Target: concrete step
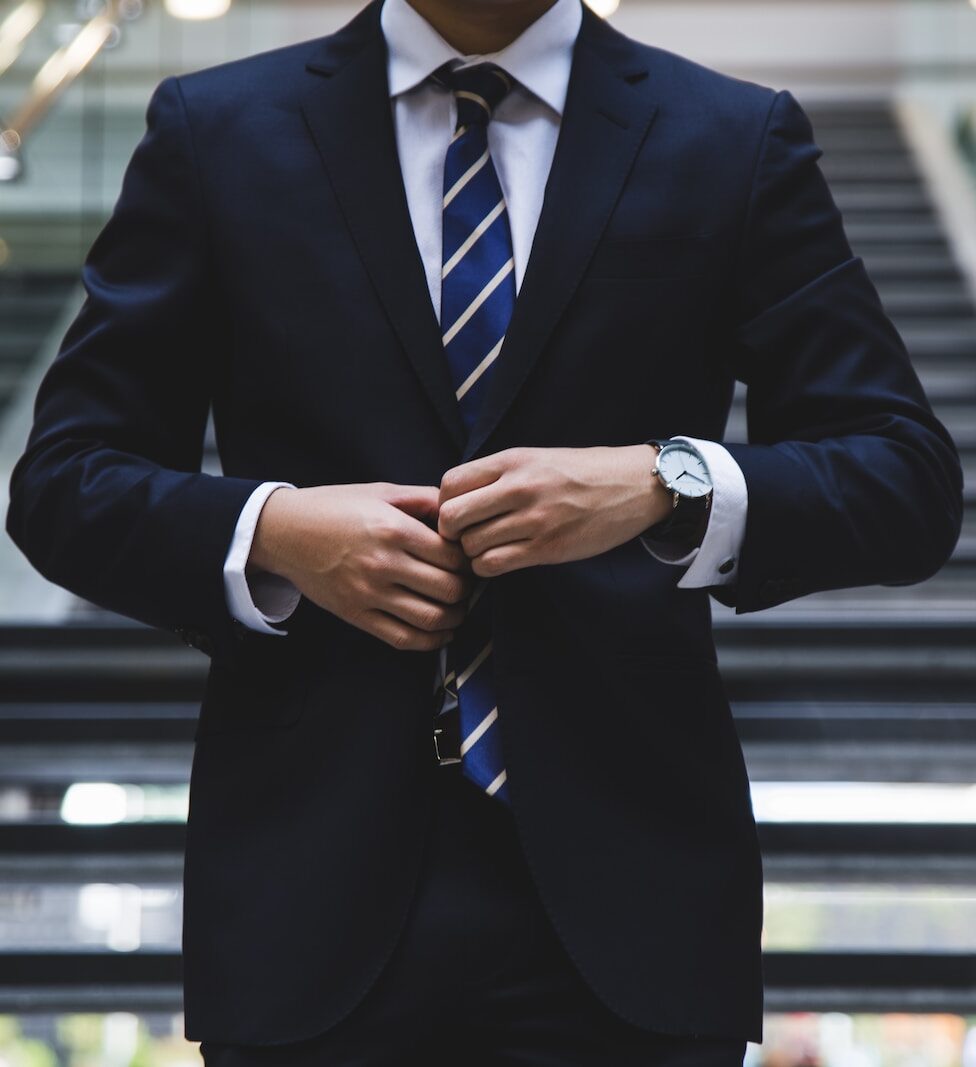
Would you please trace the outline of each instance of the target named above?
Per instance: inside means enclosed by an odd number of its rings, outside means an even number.
[[[824,150],[824,160],[829,156],[853,155],[873,157],[884,156],[904,157],[907,152],[906,144],[900,130],[893,128],[847,128],[824,125],[815,120],[813,124],[816,143]]]
[[[953,611],[922,610],[873,612],[822,601],[824,593],[772,608],[738,615],[715,601],[712,606],[716,642],[723,679],[732,702],[814,701],[926,703],[941,702],[971,703],[976,689],[976,608],[971,604]]]
[[[845,231],[853,248],[859,253],[877,245],[888,245],[898,243],[926,246],[947,244],[946,235],[934,215],[917,214],[919,215],[888,214],[879,212],[872,214],[860,213],[857,218],[845,220]]]
[[[966,405],[976,396],[976,365],[964,361],[931,359],[915,367],[930,400],[939,412],[946,406]]]
[[[863,255],[866,268],[876,285],[880,286],[888,282],[911,283],[916,280],[930,282],[940,281],[957,283],[960,277],[959,268],[947,246],[918,247],[909,243],[894,242],[888,245],[870,247]]]
[[[971,360],[976,360],[976,323],[969,320],[937,319],[922,320],[917,318],[905,319],[895,318],[894,321],[916,366],[928,358]]]
[[[821,161],[821,168],[831,184],[838,182],[848,182],[859,184],[916,183],[921,181],[921,176],[913,159],[908,153],[879,155],[869,152],[851,152],[825,154]]]
[[[928,281],[921,279],[911,283],[885,281],[878,286],[880,296],[887,312],[891,315],[925,318],[950,316],[968,319],[976,316],[976,304],[966,285],[959,281]]]
[[[892,107],[888,101],[879,101],[871,104],[827,105],[813,103],[803,106],[815,130],[844,131],[867,131],[871,133],[888,133],[896,135],[900,133]]]
[[[924,187],[919,183],[893,183],[889,186],[864,188],[860,183],[839,182],[830,184],[835,203],[846,218],[854,213],[882,213],[899,212],[916,215],[921,214],[930,215],[933,209],[932,203]]]

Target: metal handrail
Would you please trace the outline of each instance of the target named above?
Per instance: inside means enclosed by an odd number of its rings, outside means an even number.
[[[0,23],[0,77],[11,67],[20,54],[27,39],[40,23],[45,11],[45,0],[22,0]]]
[[[51,108],[56,100],[84,71],[105,46],[115,38],[125,4],[123,0],[106,0],[103,9],[81,26],[72,38],[49,57],[35,75],[26,98],[4,123],[0,135],[0,155],[14,156],[21,150],[26,136],[38,124]]]

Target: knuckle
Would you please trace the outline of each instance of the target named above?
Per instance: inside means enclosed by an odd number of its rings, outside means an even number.
[[[366,602],[371,596],[373,591],[373,587],[366,573],[361,572],[353,575],[349,582],[349,592],[352,598],[355,602],[362,603]]]
[[[395,509],[387,509],[381,517],[377,518],[372,527],[372,534],[375,541],[380,545],[391,546],[398,543],[402,537],[402,528]]]
[[[381,551],[375,551],[367,554],[362,561],[358,582],[364,591],[369,589],[377,578],[386,571],[388,563],[388,557],[386,553]]]
[[[452,501],[448,501],[439,508],[439,524],[441,529],[450,534],[455,533],[458,516],[458,508]]]
[[[475,562],[476,573],[483,577],[491,577],[496,576],[499,572],[499,562],[498,557],[489,555],[480,557]]]
[[[442,592],[442,596],[445,602],[451,604],[458,604],[464,600],[466,592],[466,583],[459,577],[453,576],[445,579]]]
[[[551,531],[545,511],[541,505],[536,505],[528,509],[524,515],[526,523],[541,534],[547,534]]]
[[[460,473],[455,467],[445,473],[441,480],[441,491],[452,492],[459,487],[461,477]]]
[[[429,632],[437,630],[443,627],[444,621],[444,610],[436,605],[423,608],[418,612],[417,625],[422,629]]]
[[[410,631],[405,628],[397,627],[391,633],[387,642],[394,648],[401,651],[407,650],[411,647],[412,637]]]
[[[535,485],[531,475],[524,471],[519,471],[511,476],[508,482],[508,492],[513,501],[520,506],[528,505],[534,498]]]

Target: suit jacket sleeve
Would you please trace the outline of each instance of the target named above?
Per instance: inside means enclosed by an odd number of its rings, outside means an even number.
[[[8,528],[10,535],[44,576],[94,603],[148,623],[183,631],[203,647],[231,634],[233,624],[224,600],[222,567],[240,510],[260,481],[200,474],[205,429],[215,380],[228,349],[219,290],[211,262],[202,192],[179,83],[168,77],[155,90],[147,110],[147,130],[130,161],[115,210],[88,253],[82,274],[87,296],[39,390],[30,441],[12,476]]]
[[[745,475],[749,504],[736,585],[708,587],[713,596],[742,614],[818,591],[871,584],[907,585],[928,578],[946,562],[959,536],[962,513],[962,477],[958,454],[948,432],[933,413],[898,332],[886,314],[861,258],[853,256],[837,209],[817,161],[823,152],[814,142],[810,120],[789,92],[774,97],[767,119],[740,241],[732,311],[730,356],[736,378],[745,383],[749,443],[725,444]]]

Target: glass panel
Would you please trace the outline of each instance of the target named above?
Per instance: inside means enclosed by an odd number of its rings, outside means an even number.
[[[108,825],[122,823],[183,823],[187,819],[189,787],[186,783],[171,785],[139,785],[108,782],[82,782],[68,785],[48,784],[7,785],[0,788],[0,824],[34,824]]]
[[[751,782],[751,796],[758,823],[783,823],[976,824],[976,786],[903,783],[842,782]],[[188,808],[189,786],[184,783],[168,785],[104,782],[82,782],[65,785],[50,783],[0,786],[0,823],[107,825],[118,823],[184,822]]]
[[[971,824],[976,822],[976,786],[970,785],[856,782],[766,782],[752,782],[751,791],[756,819],[760,822],[807,823]]]
[[[770,951],[869,952],[976,952],[976,886],[912,885],[889,885],[867,883],[835,884],[785,884],[766,881],[765,890],[763,949]]]
[[[197,1046],[184,1040],[182,1015],[171,1013],[139,1017],[124,1011],[105,1015],[62,1015],[0,1016],[0,1062],[6,1067],[202,1067]]]
[[[976,1019],[950,1015],[807,1013],[769,1014],[765,1021],[763,1046],[749,1045],[744,1067],[972,1067],[976,1045]],[[182,1039],[183,1018],[176,1013],[141,1016],[121,1012],[104,1015],[79,1014],[63,1015],[0,1016],[0,1058],[12,1067],[201,1067],[197,1046]]]
[[[91,882],[83,884],[13,884],[5,880],[0,889],[0,944],[6,952],[50,950],[83,950],[99,948],[120,952],[180,950],[182,893],[179,886],[171,884],[140,885]]]
[[[749,1046],[745,1067],[971,1067],[976,1061],[976,1020],[952,1015],[922,1015],[892,1014],[884,1015],[792,1013],[766,1016],[763,1047]]]
[[[875,951],[924,952],[976,952],[976,887],[927,884],[886,886],[868,882],[844,884],[826,881],[795,884],[767,881],[765,892],[764,948],[768,951],[865,952]],[[0,943],[7,952],[52,949],[102,948],[123,952],[142,949],[179,950],[182,892],[176,881],[141,884],[98,882],[76,883],[77,874],[65,882],[23,884],[5,879],[0,889]]]

